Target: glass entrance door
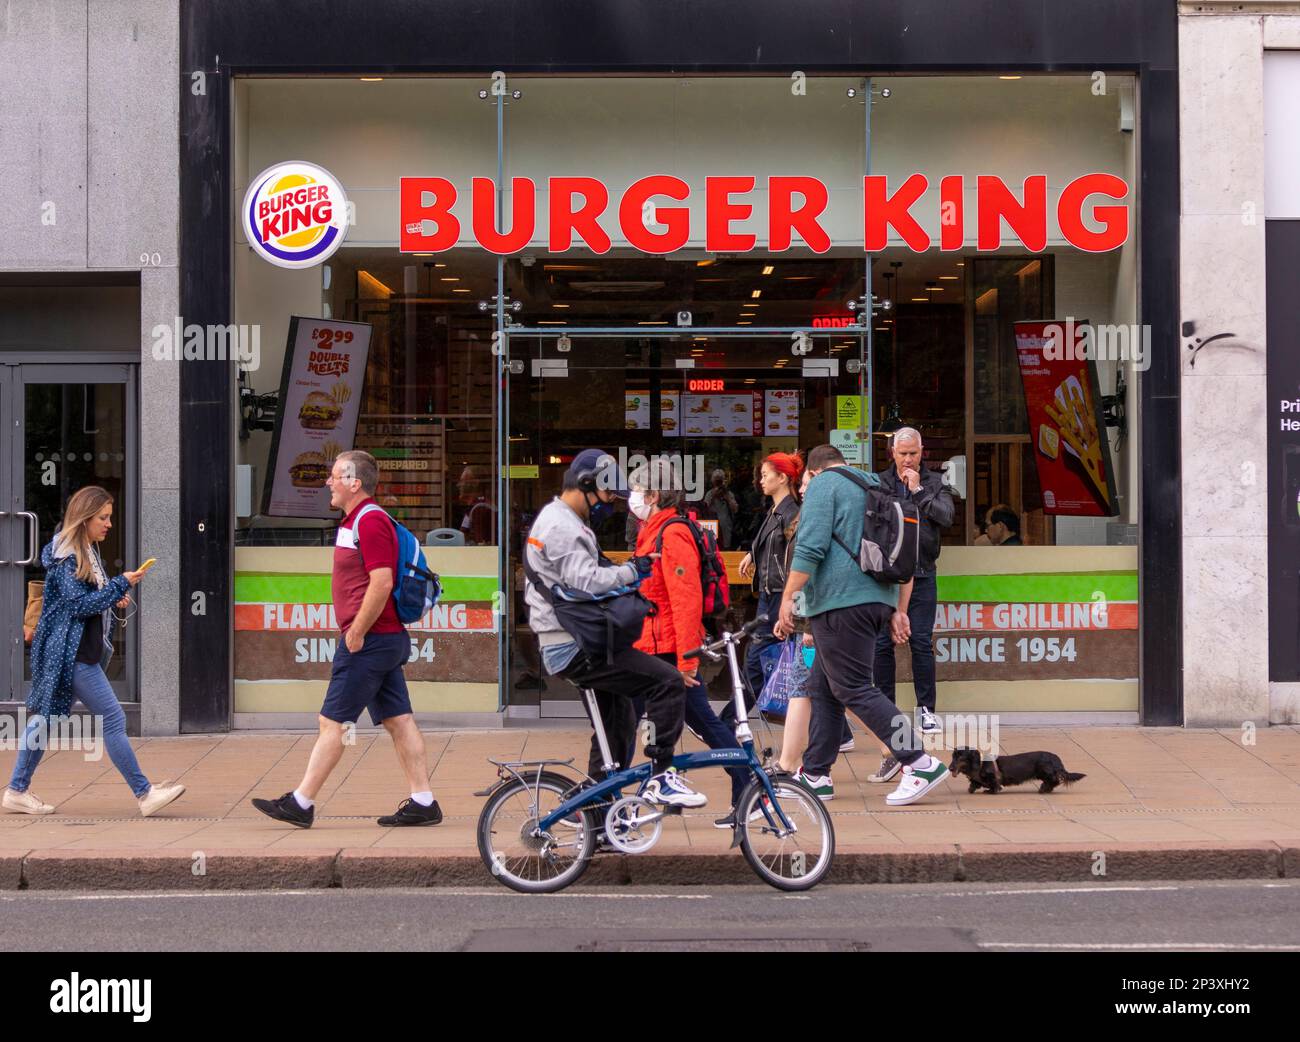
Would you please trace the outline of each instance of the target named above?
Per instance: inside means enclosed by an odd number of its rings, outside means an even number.
[[[0,363],[0,505],[0,631],[5,638],[4,672],[0,676],[0,702],[13,706],[24,701],[31,682],[30,647],[21,628],[29,583],[44,580],[40,551],[53,537],[69,496],[86,485],[99,485],[114,495],[113,526],[100,548],[109,576],[137,565],[135,425],[135,368],[127,365],[57,365]],[[121,701],[136,702],[134,627],[128,618],[139,605],[119,614],[129,620],[119,628],[107,674]]]
[[[592,331],[570,326],[568,337],[511,334],[511,358],[523,361],[523,371],[510,376],[509,461],[511,564],[516,577],[509,696],[512,705],[536,704],[542,716],[582,715],[576,692],[569,684],[542,676],[523,607],[520,552],[535,515],[561,488],[564,471],[576,453],[589,446],[608,450],[629,473],[649,457],[666,455],[676,463],[690,512],[713,529],[728,565],[736,623],[754,615],[748,586],[737,569],[768,506],[755,478],[758,465],[769,453],[803,451],[832,440],[841,406],[859,393],[859,378],[847,364],[861,355],[858,330],[815,331],[806,354],[795,353],[790,335],[730,328]],[[592,523],[603,551],[613,560],[623,560],[635,545],[638,522],[622,506]],[[727,698],[727,677],[706,671],[714,697]]]

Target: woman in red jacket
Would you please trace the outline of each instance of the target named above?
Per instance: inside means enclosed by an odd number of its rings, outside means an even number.
[[[634,549],[637,556],[657,554],[650,577],[641,582],[640,591],[655,607],[646,618],[636,649],[674,664],[682,675],[687,691],[685,722],[711,749],[740,748],[733,732],[720,720],[709,704],[706,687],[697,676],[699,659],[685,660],[684,654],[701,646],[707,639],[702,619],[703,599],[700,553],[686,515],[682,513],[685,498],[682,483],[676,468],[667,459],[655,458],[629,477],[629,510],[642,522]],[[746,770],[727,768],[732,783],[731,812],[714,823],[718,829],[734,828],[735,804],[748,778]]]

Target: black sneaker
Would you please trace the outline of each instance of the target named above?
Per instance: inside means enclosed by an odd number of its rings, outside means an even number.
[[[275,800],[269,800],[253,798],[250,803],[261,812],[276,820],[288,823],[301,828],[310,828],[314,820],[314,806],[305,810],[301,807],[294,796],[292,791]]]
[[[409,797],[402,801],[394,814],[377,819],[378,824],[385,827],[402,826],[415,826],[436,825],[442,822],[443,816],[436,799],[427,808]]]

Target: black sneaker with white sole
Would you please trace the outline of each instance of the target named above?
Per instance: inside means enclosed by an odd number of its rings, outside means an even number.
[[[875,783],[884,783],[893,779],[901,769],[902,765],[892,754],[883,757],[876,773],[868,777],[868,782]]]
[[[427,808],[410,797],[401,802],[394,814],[378,818],[377,823],[383,827],[437,825],[443,821],[442,813],[436,799]]]
[[[302,828],[310,828],[314,820],[314,806],[305,810],[299,805],[292,791],[274,800],[270,800],[255,798],[250,801],[254,807],[271,818]]]

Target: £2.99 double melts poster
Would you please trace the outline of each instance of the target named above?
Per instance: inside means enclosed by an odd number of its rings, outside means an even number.
[[[358,421],[372,325],[315,318],[292,317],[290,323],[279,397],[279,408],[269,461],[269,476],[264,486],[263,515],[305,518],[334,518],[327,481],[335,456],[352,448]]]
[[[1015,322],[1016,346],[1036,467],[1042,492],[1044,512],[1051,515],[1112,516],[1119,514],[1110,447],[1102,414],[1095,363],[1089,355],[1083,333],[1087,322],[1048,321]]]

